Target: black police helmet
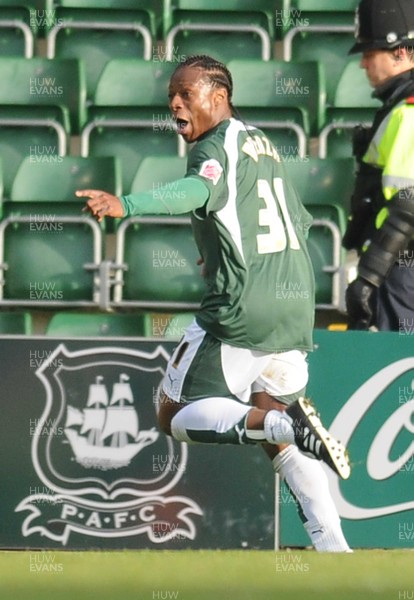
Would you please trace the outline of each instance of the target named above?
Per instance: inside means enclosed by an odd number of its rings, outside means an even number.
[[[414,46],[414,0],[361,0],[356,10],[355,21],[355,34],[356,42],[348,53],[353,54],[367,50],[378,49],[391,49],[403,46]]]

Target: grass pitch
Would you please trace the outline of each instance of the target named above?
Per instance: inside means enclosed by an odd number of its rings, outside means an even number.
[[[259,600],[380,600],[408,600],[414,598],[414,550],[361,550],[351,554],[321,554],[311,551],[272,552],[268,551],[99,551],[82,552],[61,551],[30,551],[0,552],[0,600]]]

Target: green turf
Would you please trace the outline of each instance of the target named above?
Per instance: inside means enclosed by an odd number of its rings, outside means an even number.
[[[148,600],[160,599],[195,600],[336,600],[409,600],[414,598],[413,550],[371,550],[357,551],[353,554],[319,554],[312,551],[294,551],[289,552],[249,551],[137,551],[106,552],[18,551],[0,553],[0,600]]]

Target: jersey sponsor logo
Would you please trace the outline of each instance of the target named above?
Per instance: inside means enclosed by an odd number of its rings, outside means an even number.
[[[38,534],[65,545],[71,534],[104,538],[118,538],[130,536],[146,536],[149,542],[159,545],[173,539],[196,539],[195,515],[203,515],[201,508],[190,498],[174,493],[174,489],[185,472],[188,454],[186,445],[160,433],[156,427],[157,392],[160,376],[164,375],[169,355],[160,345],[152,353],[114,346],[91,348],[71,352],[61,343],[36,370],[36,375],[44,386],[45,405],[33,435],[31,454],[33,465],[40,482],[16,508],[16,512],[29,512],[22,523],[22,533],[25,537]],[[52,422],[53,427],[44,427]]]
[[[223,169],[219,162],[215,159],[209,159],[202,164],[199,174],[200,175],[212,181],[215,186],[217,184],[223,171]]]

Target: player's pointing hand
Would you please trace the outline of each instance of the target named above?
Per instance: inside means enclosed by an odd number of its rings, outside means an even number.
[[[102,190],[79,190],[75,192],[77,197],[89,198],[83,210],[88,211],[96,218],[98,222],[102,221],[103,217],[107,216],[115,218],[119,218],[124,216],[124,210],[121,202],[119,198]]]

